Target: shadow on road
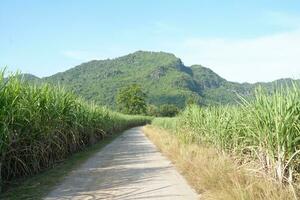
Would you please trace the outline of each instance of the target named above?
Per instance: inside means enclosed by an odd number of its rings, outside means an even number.
[[[109,145],[99,152],[67,177],[64,182],[57,187],[46,199],[126,199],[174,199],[182,195],[175,192],[168,192],[176,183],[169,182],[166,178],[172,166],[168,160],[164,159],[157,160],[157,157],[161,158],[162,156],[142,133],[138,127],[126,132]]]

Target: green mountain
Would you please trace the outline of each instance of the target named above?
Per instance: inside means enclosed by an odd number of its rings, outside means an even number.
[[[181,107],[184,106],[187,99],[193,97],[201,104],[207,105],[210,104],[231,104],[236,102],[237,97],[237,93],[246,96],[251,96],[255,87],[259,84],[267,88],[271,88],[274,83],[260,83],[254,84],[229,82],[211,70],[200,65],[185,66],[179,58],[172,54],[163,52],[155,52],[137,51],[137,52],[121,57],[113,59],[101,60],[95,60],[88,62],[82,64],[64,72],[58,73],[51,76],[40,79],[27,75],[33,80],[63,85],[68,89],[88,100],[92,100],[101,105],[106,105],[110,107],[115,107],[115,96],[119,89],[127,85],[135,83],[140,84],[148,96],[149,103],[159,105],[168,103],[177,105]],[[279,80],[280,83],[291,80]]]
[[[20,80],[21,79],[25,81],[32,82],[39,82],[42,80],[40,78],[34,75],[26,73],[24,73],[18,76],[20,76]]]

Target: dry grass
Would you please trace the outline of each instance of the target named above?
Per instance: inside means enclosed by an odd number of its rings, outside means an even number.
[[[174,135],[164,130],[151,126],[145,126],[144,131],[147,136],[175,165],[178,169],[186,178],[190,184],[194,187],[197,192],[201,194],[201,199],[236,200],[282,200],[295,199],[288,188],[284,188],[279,185],[267,177],[249,171],[249,166],[244,165],[242,166],[234,159],[226,155],[220,153],[213,148],[208,146],[201,146],[194,144],[185,144]]]

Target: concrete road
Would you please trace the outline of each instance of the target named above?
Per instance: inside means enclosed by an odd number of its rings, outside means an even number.
[[[61,184],[56,187],[45,199],[48,200],[65,199],[92,200],[92,199],[139,200],[145,199],[150,200],[191,200],[198,199],[196,192],[191,188],[180,174],[176,170],[170,161],[162,155],[143,133],[141,127],[137,127],[124,132],[124,133],[88,160],[76,170],[70,173]]]

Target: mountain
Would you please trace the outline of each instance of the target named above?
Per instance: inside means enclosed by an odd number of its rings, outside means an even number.
[[[24,73],[19,75],[20,79],[25,80],[23,81],[34,82],[38,82],[42,80],[38,77],[34,75],[28,73]]]
[[[68,89],[88,100],[92,100],[101,105],[106,105],[110,107],[115,107],[115,97],[119,89],[127,85],[135,83],[140,84],[148,96],[149,103],[159,105],[168,103],[183,107],[187,99],[191,97],[195,98],[200,104],[208,105],[209,104],[231,104],[236,102],[237,94],[248,97],[252,96],[255,87],[261,85],[269,89],[275,84],[273,83],[260,83],[254,84],[244,83],[242,84],[228,81],[221,77],[210,69],[199,65],[185,66],[182,61],[173,54],[162,52],[154,52],[138,51],[128,55],[113,59],[101,60],[95,60],[81,64],[69,70],[40,79],[36,77],[27,75],[32,80],[64,85]],[[278,80],[280,84],[284,82],[290,82],[293,80],[290,79],[286,80]]]

